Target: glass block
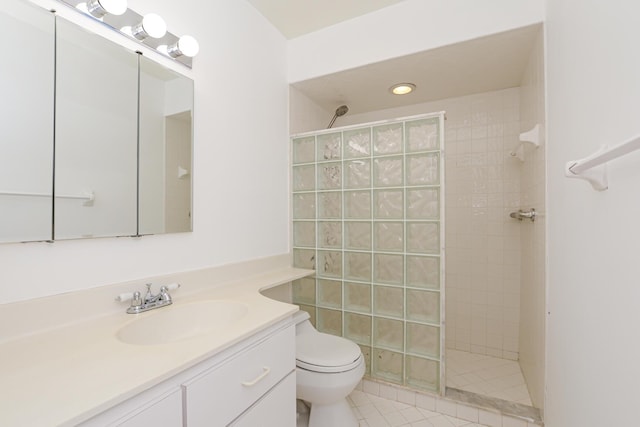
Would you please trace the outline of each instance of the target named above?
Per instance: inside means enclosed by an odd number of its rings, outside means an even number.
[[[398,123],[389,125],[374,127],[373,130],[373,135],[374,155],[384,155],[402,153],[403,131],[403,127],[402,123]]]
[[[345,248],[359,250],[371,250],[371,222],[345,222]]]
[[[382,347],[394,350],[403,351],[404,341],[404,322],[400,320],[389,319],[377,317],[374,317],[373,342],[374,347]]]
[[[342,274],[342,253],[337,251],[318,251],[317,275],[325,277],[332,277],[341,278]]]
[[[342,214],[342,194],[339,192],[327,192],[323,193],[318,193],[318,211],[319,218],[341,218]]]
[[[293,215],[294,219],[314,219],[316,215],[316,198],[315,194],[293,194]]]
[[[345,131],[343,136],[344,140],[344,157],[347,158],[368,157],[371,153],[371,141],[370,128],[366,128],[362,129],[357,129],[349,131]]]
[[[404,251],[404,224],[401,222],[376,222],[374,225],[374,230],[375,242],[374,244],[375,250],[382,251],[389,251],[400,252]]]
[[[322,308],[317,308],[317,327],[318,331],[338,336],[342,336],[342,313],[341,311]]]
[[[406,356],[406,368],[407,372],[406,377],[406,381],[407,385],[430,391],[439,391],[439,380],[440,376],[439,369],[439,362],[414,356]]]
[[[440,259],[436,257],[414,256],[406,256],[407,282],[406,280],[408,286],[433,289],[440,289]]]
[[[407,352],[436,358],[439,358],[440,350],[440,329],[437,327],[407,322],[406,324],[407,332]]]
[[[363,355],[365,362],[365,375],[371,375],[371,347],[358,344]]]
[[[342,163],[323,163],[318,165],[318,189],[341,189],[342,185]]]
[[[400,285],[404,284],[403,283],[404,274],[403,255],[398,255],[374,254],[374,281],[380,283]]]
[[[428,322],[436,324],[440,324],[440,293],[438,292],[417,290],[407,289],[406,300],[407,319],[417,321]]]
[[[293,191],[310,191],[315,189],[315,165],[311,164],[313,165],[295,166],[293,168]]]
[[[371,281],[371,254],[367,253],[349,252],[345,252],[345,277],[352,280]]]
[[[406,212],[407,218],[414,219],[438,219],[440,215],[440,192],[439,188],[411,188],[407,190],[407,207]]]
[[[439,118],[431,118],[429,119],[418,120],[405,123],[407,144],[405,149],[409,152],[436,150],[439,148]]]
[[[292,282],[293,302],[296,304],[304,304],[315,305],[316,301],[316,278],[305,278],[299,279]]]
[[[374,314],[394,317],[403,318],[404,314],[404,291],[402,287],[374,286],[373,298],[374,302]]]
[[[345,337],[359,344],[370,345],[371,341],[372,325],[371,317],[365,315],[350,313],[344,313],[345,327]]]
[[[378,187],[399,186],[403,186],[403,157],[386,157],[384,158],[379,158],[374,160],[374,186]]]
[[[302,163],[310,163],[315,161],[315,137],[311,136],[307,137],[293,139],[293,164]]]
[[[333,280],[319,279],[317,284],[318,288],[318,305],[340,309],[342,308],[342,282]]]
[[[311,269],[315,269],[315,250],[307,249],[293,249],[293,266],[297,268]]]
[[[369,313],[371,312],[371,285],[358,283],[346,282],[344,284],[344,299],[345,297],[344,307],[346,310]]]
[[[309,319],[311,323],[315,328],[317,324],[316,319],[316,307],[314,306],[304,305],[300,304],[299,306],[300,310],[305,311],[310,315]]]
[[[332,221],[330,222],[319,222],[318,225],[319,232],[318,235],[318,246],[325,248],[342,248],[342,222]]]
[[[407,185],[437,185],[439,182],[440,171],[439,167],[440,161],[439,153],[427,153],[429,154],[406,156],[407,168]]]
[[[304,222],[294,222],[293,227],[293,232],[294,246],[312,247],[316,246],[315,232],[316,232],[315,222],[309,221]]]
[[[406,237],[407,243],[407,251],[411,252],[436,254],[440,254],[440,230],[439,223],[433,222],[408,222],[407,225]]]
[[[366,219],[371,218],[371,191],[347,191],[344,193],[345,197],[345,218],[358,219]]]
[[[369,160],[353,160],[351,161],[345,162],[345,188],[369,188],[371,185],[371,168]]]
[[[378,378],[391,382],[399,384],[402,384],[404,373],[403,354],[397,352],[374,348],[372,356],[372,376]]]
[[[334,160],[341,159],[341,133],[333,133],[321,135],[317,135],[317,143],[318,153],[317,157],[318,161],[329,160]]]
[[[404,199],[403,190],[374,190],[374,214],[375,218],[388,219],[386,218],[400,219],[404,219],[404,205],[403,201]]]

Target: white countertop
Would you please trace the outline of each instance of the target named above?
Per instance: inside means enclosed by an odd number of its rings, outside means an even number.
[[[269,299],[259,294],[261,290],[310,275],[313,271],[291,268],[286,268],[248,277],[244,280],[180,297],[180,290],[172,292],[174,305],[137,315],[126,314],[124,304],[120,314],[111,314],[15,339],[0,345],[0,426],[68,426],[75,425],[138,394],[184,370],[191,367],[254,334],[290,316],[298,310],[296,306]],[[173,306],[204,299],[228,299],[245,303],[248,308],[248,313],[229,328],[178,342],[156,345],[130,345],[117,340],[116,331],[136,318],[156,313],[161,310],[170,310]]]

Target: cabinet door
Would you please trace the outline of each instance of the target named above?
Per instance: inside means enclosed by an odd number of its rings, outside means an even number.
[[[115,424],[119,427],[183,427],[182,416],[182,394],[180,390],[177,391],[168,396],[123,422]]]
[[[235,356],[224,364],[206,372],[183,385],[185,400],[185,418],[188,427],[206,427],[227,425],[246,410],[295,369],[295,328],[291,326]],[[266,426],[269,424],[257,424]]]
[[[291,372],[287,377],[240,417],[229,425],[236,427],[275,426],[282,427],[296,427],[296,385],[295,372]]]
[[[179,388],[149,399],[147,392],[154,394],[154,388],[128,400],[80,424],[79,427],[183,427],[182,398],[182,394]]]

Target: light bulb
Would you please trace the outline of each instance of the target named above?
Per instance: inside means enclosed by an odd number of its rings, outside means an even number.
[[[413,91],[416,87],[417,86],[411,83],[400,83],[402,84],[397,84],[391,87],[390,90],[393,94],[398,95],[404,95],[408,94]]]
[[[124,14],[127,10],[127,0],[87,0],[86,5],[87,11],[93,16],[97,18],[102,18],[105,14],[120,15]]]
[[[183,55],[189,57],[193,57],[197,55],[199,51],[199,45],[197,41],[194,37],[188,35],[184,35],[175,43],[167,48],[167,52],[171,57],[175,58]]]
[[[141,22],[132,27],[132,32],[133,36],[140,40],[150,37],[158,39],[163,37],[167,31],[167,26],[162,17],[154,13],[149,13],[143,17]]]

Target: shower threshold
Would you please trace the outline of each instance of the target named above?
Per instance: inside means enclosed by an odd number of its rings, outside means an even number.
[[[543,425],[539,409],[530,406],[496,398],[490,397],[467,391],[449,387],[446,387],[445,397],[449,399],[471,405],[477,407],[496,411],[508,416],[515,417],[534,424]]]

